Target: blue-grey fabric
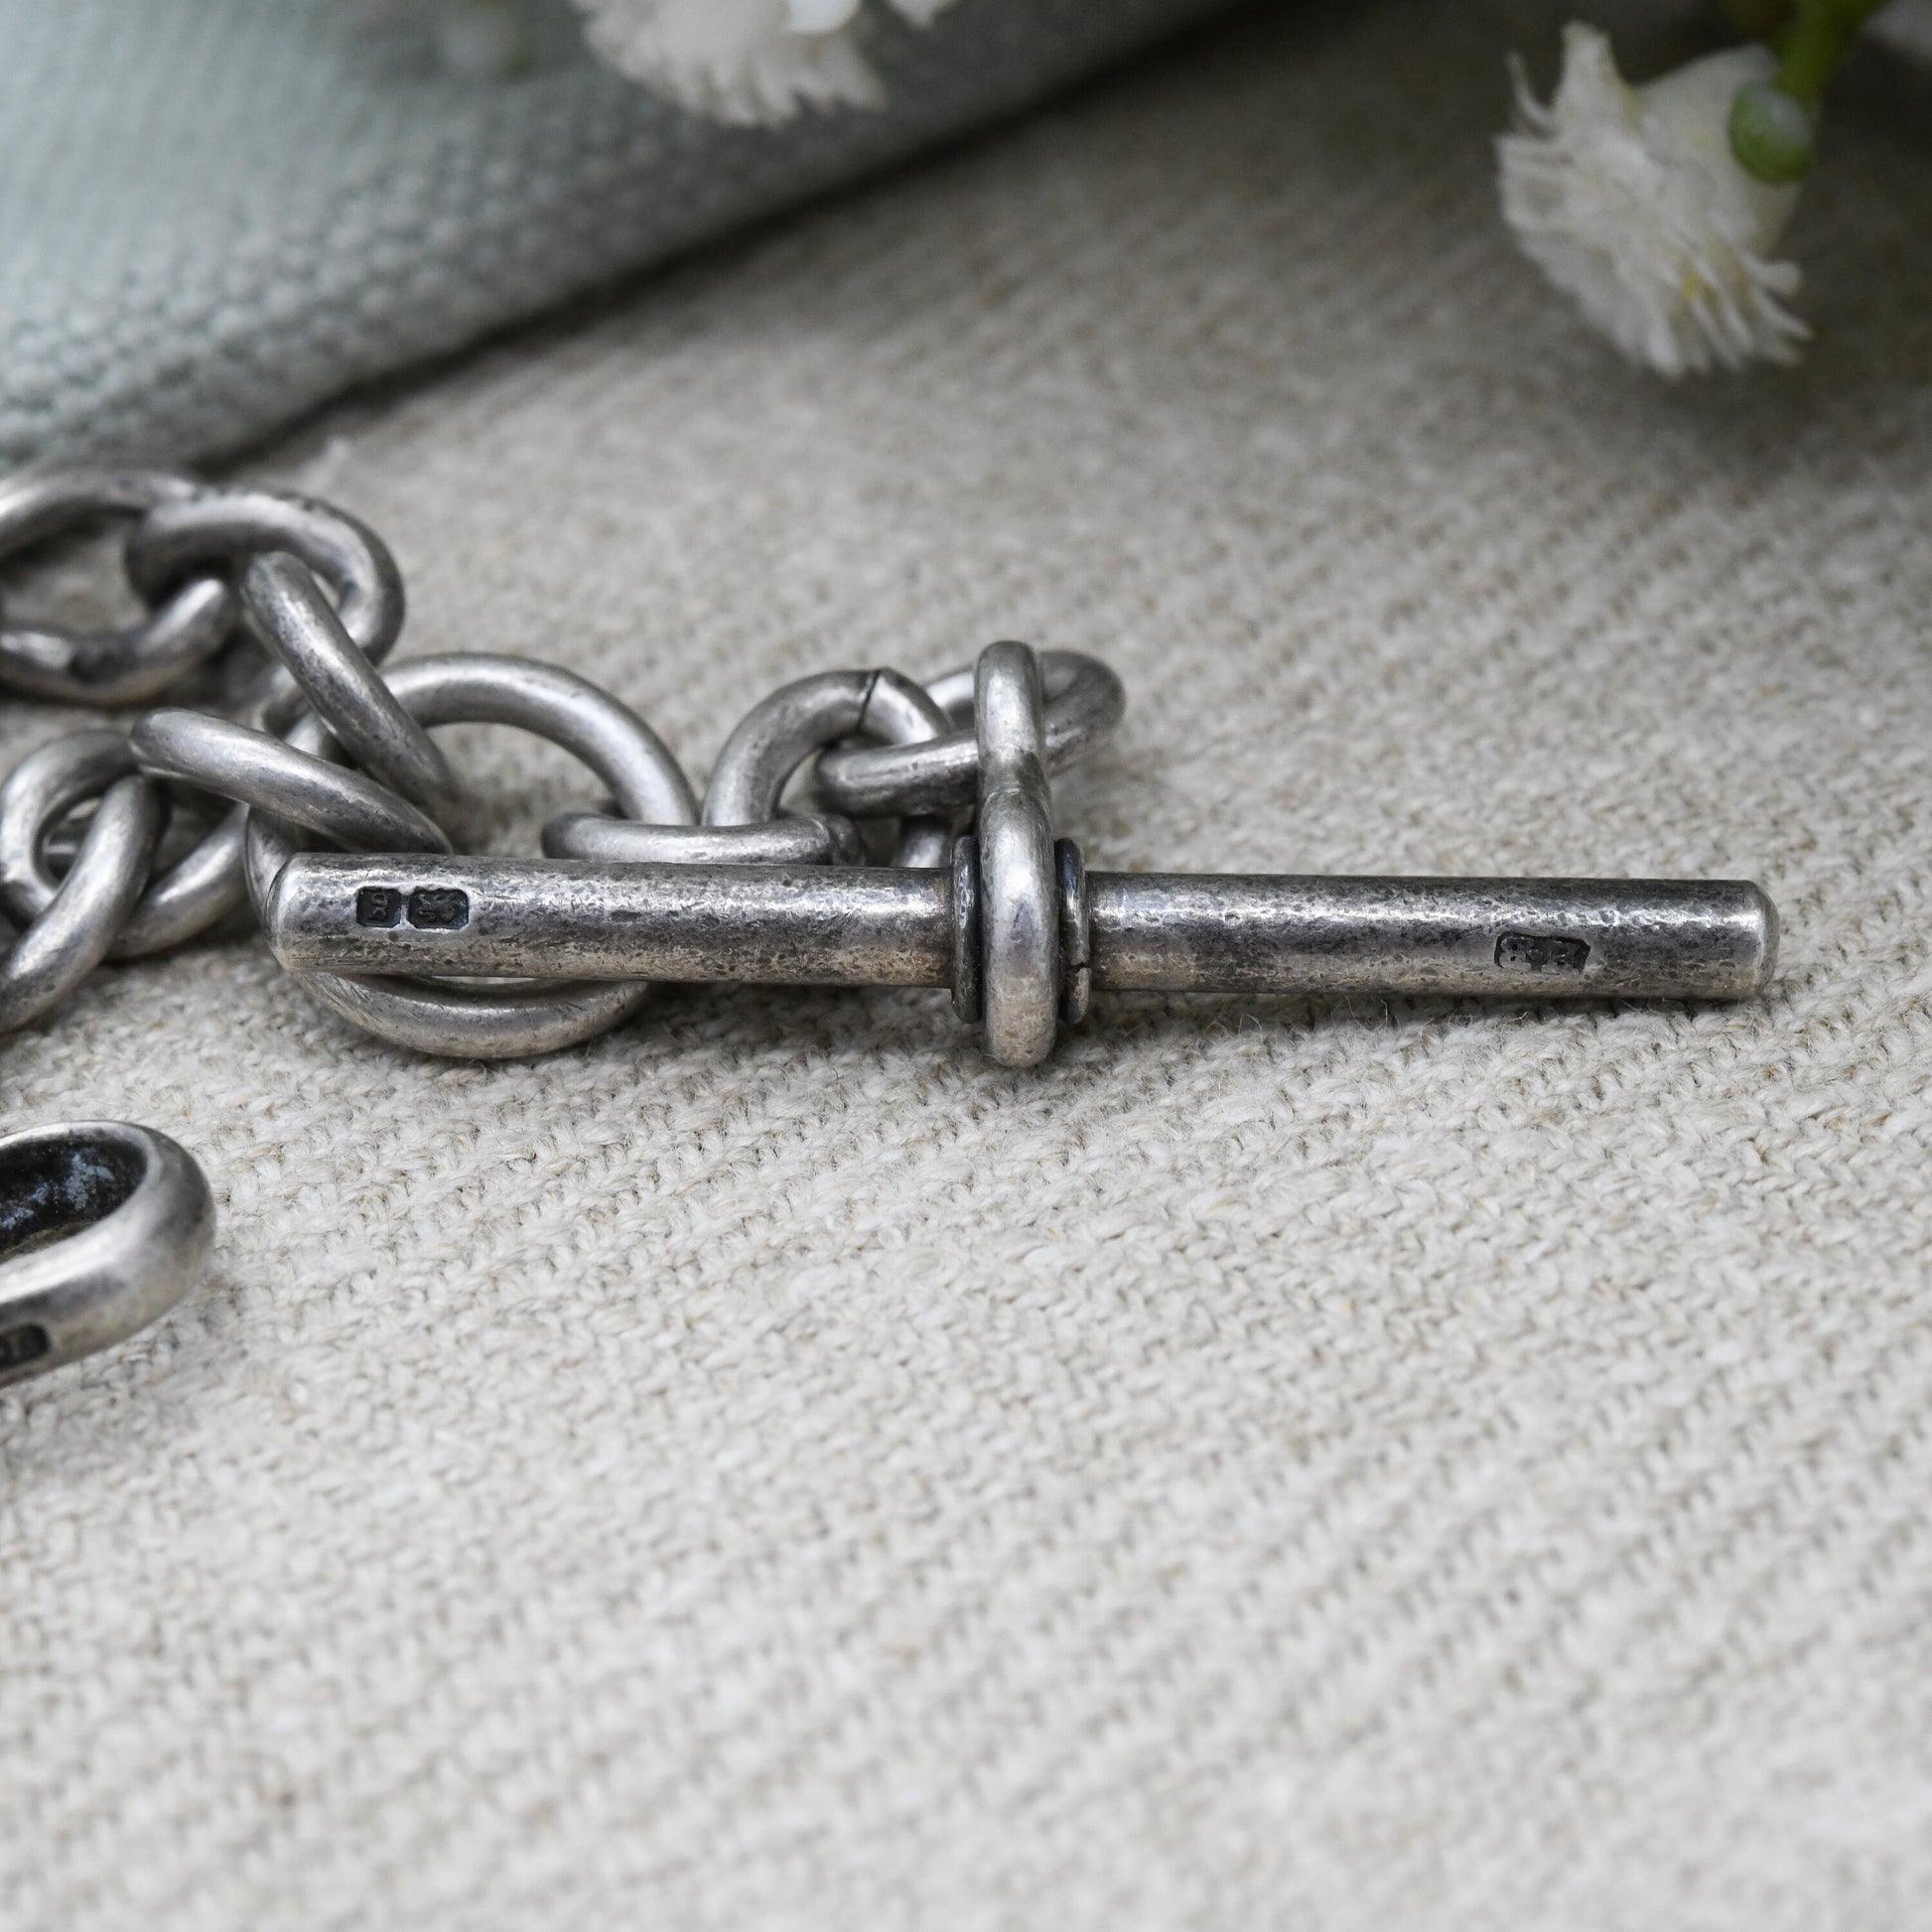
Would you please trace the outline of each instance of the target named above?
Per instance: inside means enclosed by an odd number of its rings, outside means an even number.
[[[529,76],[509,83],[462,79],[441,69],[422,35],[364,33],[344,0],[7,0],[0,29],[0,463],[110,450],[167,458],[215,456],[272,430],[348,385],[440,351],[1025,104],[1226,0],[963,0],[923,33],[881,11],[871,50],[890,86],[886,109],[807,114],[778,129],[723,128],[674,109],[588,59],[562,6],[537,20],[539,60]]]

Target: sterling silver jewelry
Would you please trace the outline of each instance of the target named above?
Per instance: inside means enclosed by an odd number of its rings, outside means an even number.
[[[0,558],[108,515],[131,519],[124,561],[149,615],[126,630],[83,634],[0,621],[0,684],[28,696],[117,706],[194,697],[42,746],[0,786],[0,900],[23,931],[0,963],[0,1032],[45,1014],[97,965],[178,945],[247,899],[276,958],[330,1010],[397,1047],[475,1059],[538,1054],[581,1042],[630,1018],[656,981],[944,987],[995,1062],[1034,1066],[1106,991],[1733,999],[1761,992],[1775,967],[1778,914],[1759,888],[1744,882],[1341,878],[1088,872],[1077,843],[1054,835],[1049,777],[1102,741],[1125,711],[1121,682],[1095,658],[1002,641],[926,686],[891,669],[823,671],[769,694],[731,733],[700,800],[674,756],[632,710],[575,673],[514,657],[449,653],[379,670],[404,624],[403,580],[381,539],[344,511],[291,494],[127,469],[35,472],[0,485]],[[0,1383],[121,1339],[169,1306],[205,1264],[213,1219],[205,1181],[181,1149],[143,1129],[91,1124],[0,1140]],[[517,725],[575,754],[609,796],[551,820],[539,859],[461,857],[464,791],[429,730],[461,721]],[[780,798],[808,766],[809,809],[785,811]]]
[[[0,1137],[0,1385],[51,1370],[125,1339],[167,1311],[205,1270],[214,1234],[214,1207],[206,1178],[194,1160],[174,1141],[148,1129],[110,1121],[50,1126]]]

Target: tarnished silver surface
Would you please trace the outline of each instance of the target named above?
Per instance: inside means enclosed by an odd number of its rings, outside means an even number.
[[[952,977],[952,878],[944,869],[651,865],[494,859],[393,859],[317,853],[298,856],[281,871],[263,924],[278,959],[293,971],[467,975],[530,974],[703,982],[948,986]]]
[[[545,827],[544,850],[554,857],[656,863],[858,864],[865,859],[863,844],[850,821],[838,814],[779,815],[779,803],[789,778],[810,756],[853,736],[898,745],[939,737],[951,723],[918,685],[892,670],[827,672],[793,682],[764,697],[735,728],[713,768],[702,809],[703,827],[654,826],[581,811],[561,815]],[[953,831],[949,816],[912,816],[901,820],[894,862],[907,867],[946,864]]]
[[[99,518],[113,515],[140,516],[162,502],[186,499],[203,487],[192,479],[173,473],[113,464],[29,466],[0,479],[0,558],[10,557],[37,544],[74,534]]]
[[[820,798],[834,809],[857,818],[939,811],[971,804],[978,788],[978,746],[970,722],[933,741],[914,745],[839,749],[820,759],[814,779]],[[1043,762],[1048,773],[1063,769],[1117,724],[1125,710],[1125,689],[1110,668],[1085,654],[1047,650],[1039,655],[1046,696]],[[926,688],[928,694],[950,718],[970,717],[976,667],[949,673]]]
[[[138,518],[125,546],[130,578],[160,608],[142,625],[97,635],[16,630],[0,633],[0,682],[64,700],[109,704],[151,696],[207,658],[232,629],[239,606],[224,573],[262,549],[287,550],[330,580],[341,614],[308,610],[310,634],[337,625],[310,659],[338,655],[318,672],[325,699],[346,689],[381,706],[380,682],[343,665],[345,631],[374,658],[388,651],[403,621],[402,581],[385,546],[356,520],[320,503],[272,491],[210,487],[184,476],[95,466],[25,472],[0,483],[0,558],[112,514]],[[243,898],[247,809],[239,803],[191,847],[135,863],[127,840],[128,796],[93,817],[103,834],[70,892],[50,863],[51,849],[72,837],[62,820],[138,770],[131,741],[95,731],[53,742],[29,756],[0,796],[0,890],[15,920],[36,925],[16,949],[11,991],[0,1005],[18,1021],[45,1008],[49,986],[66,991],[99,952],[99,927],[112,916],[118,923],[105,957],[132,958],[180,943],[233,909]],[[242,799],[251,795],[362,843],[383,826],[395,838],[412,808],[370,779],[292,764],[268,740],[220,738],[219,722],[205,732],[184,712],[146,734],[154,769]],[[304,691],[279,669],[249,702],[251,723],[287,724],[304,702]],[[120,872],[159,865],[167,870],[141,881],[129,905]],[[157,791],[142,814],[166,814]],[[170,731],[185,759],[166,759]],[[408,843],[419,843],[420,825],[411,819]]]
[[[953,721],[919,684],[895,670],[875,671],[855,736],[888,747],[915,746],[947,736]],[[922,868],[949,866],[959,813],[948,806],[908,812],[901,815],[892,861],[901,867]]]
[[[866,858],[863,844],[851,822],[831,814],[792,814],[763,823],[717,826],[657,825],[617,818],[608,813],[580,810],[558,814],[545,825],[542,842],[546,856],[614,863],[787,865],[858,865]]]
[[[437,1056],[483,1060],[535,1057],[576,1045],[610,1031],[634,1014],[649,994],[649,982],[590,983],[579,979],[555,985],[517,985],[496,989],[445,986],[380,975],[361,977],[325,973],[295,975],[301,990],[342,1019],[390,1045]]]
[[[795,681],[768,695],[740,722],[721,752],[708,784],[702,815],[707,826],[759,825],[775,819],[786,783],[808,757],[855,735],[900,745],[934,739],[946,733],[950,721],[914,682],[892,670],[826,672]],[[894,859],[900,866],[943,865],[951,842],[947,820],[910,816],[902,826]]]
[[[105,958],[140,895],[163,820],[164,806],[158,790],[138,776],[121,778],[106,788],[69,870],[48,905],[21,934],[0,963],[0,1032],[16,1030],[57,1004]]]
[[[969,834],[955,840],[951,869],[953,890],[949,925],[952,953],[951,1001],[956,1018],[969,1027],[979,1028],[984,1018],[980,879],[977,839]]]
[[[335,594],[341,625],[372,664],[383,661],[399,636],[405,614],[404,585],[392,554],[372,530],[348,513],[295,493],[248,487],[208,486],[156,505],[132,530],[125,550],[129,578],[151,599],[180,578],[217,565],[233,568],[265,552],[290,552],[321,577]],[[304,699],[289,671],[278,665],[264,679],[250,721],[278,731],[291,721]]]
[[[1776,911],[1757,887],[1740,882],[1338,879],[1087,872],[1062,840],[1048,915],[1065,933],[1084,931],[1084,963],[1066,943],[1059,986],[1076,1015],[1082,964],[1094,989],[1191,993],[1463,995],[1541,1000],[1553,997],[1735,999],[1762,991],[1776,966]],[[280,873],[264,917],[271,949],[294,972],[569,973],[580,977],[952,987],[969,1015],[978,957],[973,897],[985,889],[973,841],[961,839],[954,869],[794,869],[315,854],[297,856]]]
[[[243,605],[254,626],[354,763],[446,828],[454,824],[462,804],[460,785],[440,749],[394,695],[368,657],[356,646],[307,565],[289,553],[273,552],[252,559],[241,577]]]
[[[233,686],[240,723],[177,709],[148,713],[130,736],[84,732],[34,754],[0,792],[0,897],[27,930],[0,968],[0,1027],[38,1014],[109,951],[126,958],[186,936],[235,901],[237,869],[278,953],[320,1000],[387,1040],[428,1051],[479,1057],[539,1052],[589,1036],[634,1010],[650,978],[945,986],[1000,1061],[1032,1065],[1101,990],[1735,998],[1762,989],[1776,960],[1777,916],[1757,888],[1739,883],[1251,878],[1087,873],[1078,845],[1053,838],[1047,773],[1113,727],[1125,703],[1118,679],[1094,659],[1004,642],[924,689],[893,670],[827,672],[793,682],[755,705],[720,753],[701,813],[679,763],[634,713],[580,677],[520,659],[452,654],[376,672],[402,621],[402,584],[385,546],[352,517],[297,496],[131,472],[86,471],[0,485],[0,555],[98,514],[133,514],[129,575],[152,598],[194,579],[220,591],[238,574],[247,620],[279,661],[272,686]],[[459,787],[427,728],[464,721],[531,729],[581,757],[613,793],[614,811],[567,811],[545,828],[546,862],[450,857]],[[850,814],[898,822],[896,866],[875,868]],[[786,785],[814,757],[816,793],[836,811],[782,814]],[[201,793],[235,801],[226,819],[205,830]],[[350,848],[348,854],[301,854],[309,833]]]
[[[154,610],[127,627],[89,631],[33,623],[0,623],[0,684],[41,699],[95,706],[130,705],[154,697],[212,654],[233,628],[235,594],[219,575],[197,574],[156,594]],[[143,515],[158,505],[191,497],[198,487],[191,480],[158,472],[102,467],[73,467],[25,471],[0,482],[0,561],[47,540],[76,533],[108,515]]]
[[[704,798],[702,816],[706,826],[759,825],[774,818],[787,780],[809,755],[859,731],[876,675],[865,671],[831,671],[796,680],[769,693],[748,712],[730,735],[713,767]]]
[[[14,923],[24,926],[40,916],[53,901],[61,883],[48,863],[52,832],[78,804],[100,796],[108,786],[139,771],[130,743],[124,733],[96,727],[48,742],[24,759],[0,789],[0,897]],[[106,957],[133,959],[170,947],[203,930],[241,902],[242,811],[237,807],[163,871],[152,874]]]
[[[685,773],[664,743],[636,713],[591,681],[560,667],[508,655],[451,653],[415,658],[384,673],[391,690],[418,723],[430,727],[457,724],[496,724],[527,731],[572,754],[608,787],[622,814],[671,824],[695,824],[698,804]]]
[[[1090,873],[1090,968],[1094,989],[1259,993],[1362,992],[1549,999],[1571,997],[1736,999],[1762,991],[1774,970],[1779,932],[1776,908],[1758,888],[1745,882],[1268,877]]]
[[[575,755],[603,781],[625,816],[689,825],[698,808],[682,768],[654,733],[626,707],[587,681],[557,668],[508,657],[455,653],[413,660],[386,673],[389,689],[419,724],[495,723],[531,731]],[[540,1054],[588,1039],[626,1019],[648,995],[648,981],[618,985],[523,986],[489,989],[408,984],[386,976],[403,968],[391,963],[378,978],[358,982],[329,974],[304,975],[304,990],[352,1023],[397,1046],[461,1057],[501,1058]],[[251,896],[265,918],[275,880],[295,856],[294,842],[277,822],[257,816],[249,826],[247,861]],[[299,722],[289,737],[298,750],[334,744],[312,716]]]
[[[368,526],[343,509],[296,493],[248,486],[208,485],[176,495],[152,508],[130,534],[126,551],[129,574],[136,586],[152,594],[198,566],[240,564],[257,555],[279,551],[296,555],[333,589],[344,627],[370,661],[382,662],[400,634],[405,612],[403,582],[390,550]]]
[[[0,1137],[0,1386],[36,1376],[120,1342],[165,1313],[205,1271],[212,1245],[216,1213],[206,1179],[192,1158],[176,1142],[151,1130],[114,1122],[82,1122],[33,1129]]]
[[[864,673],[833,673],[782,688],[762,701],[738,727],[719,758],[701,813],[703,823],[651,823],[581,810],[558,815],[544,828],[543,849],[552,857],[640,863],[781,865],[856,864],[865,856],[856,830],[847,820],[829,815],[777,816],[778,799],[791,772],[813,751],[852,730],[863,707]],[[821,735],[827,716],[843,720],[827,736]]]
[[[126,567],[151,614],[118,632],[0,626],[0,687],[102,705],[151,698],[209,658],[245,618],[276,662],[231,651],[196,687],[236,721],[164,708],[122,733],[83,731],[37,750],[0,789],[0,899],[23,931],[0,961],[0,1032],[41,1015],[106,957],[131,958],[181,941],[249,897],[277,955],[317,1001],[384,1041],[423,1052],[484,1059],[542,1053],[589,1038],[633,1014],[654,980],[944,987],[1000,1062],[1033,1065],[1100,992],[1738,998],[1762,991],[1776,966],[1778,915],[1757,887],[1737,882],[1257,878],[1090,873],[1075,842],[1053,839],[1048,776],[1114,726],[1125,704],[1119,681],[1095,659],[1002,643],[926,688],[889,670],[831,672],[790,683],[753,708],[720,753],[701,813],[679,762],[634,713],[581,677],[520,659],[454,654],[377,672],[404,620],[402,580],[385,545],[353,517],[304,498],[135,470],[33,472],[0,483],[0,559],[108,515],[132,517]],[[214,1223],[207,1183],[182,1148],[141,1128],[91,1122],[0,1138],[0,1385],[115,1343],[166,1311],[207,1264]],[[472,721],[529,729],[578,756],[611,792],[614,811],[568,811],[545,827],[546,861],[455,857],[448,849],[462,794],[428,728]],[[854,818],[897,821],[895,865],[875,868]],[[812,758],[819,813],[781,813],[786,785]],[[339,854],[299,850],[310,834],[352,848]],[[210,825],[208,797],[234,802]]]
[[[384,851],[450,851],[448,835],[424,812],[362,773],[330,763],[288,742],[197,712],[165,707],[148,713],[137,722],[129,739],[137,764],[148,775],[190,784],[289,822],[343,845]]]
[[[1058,894],[1061,976],[1058,1017],[1062,1025],[1073,1026],[1085,1021],[1090,1009],[1093,980],[1091,968],[1091,897],[1083,855],[1077,843],[1067,838],[1055,841],[1054,860]]]
[[[1038,662],[1030,646],[1005,641],[988,646],[978,662],[975,700],[979,782],[977,833],[979,867],[983,1025],[988,1051],[1005,1065],[1033,1066],[1049,1054],[1056,1036],[1060,996],[1058,892],[1048,786],[1043,763],[1043,703]]]

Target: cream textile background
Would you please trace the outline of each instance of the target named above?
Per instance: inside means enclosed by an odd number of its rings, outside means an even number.
[[[108,974],[3,1057],[10,1121],[101,1111],[154,1121],[204,1154],[225,1213],[216,1276],[159,1329],[111,1358],[0,1397],[0,1925],[19,1927],[1321,1928],[1323,1932],[1909,1932],[1932,1891],[1932,1195],[1929,1191],[1932,301],[1925,79],[1864,61],[1793,243],[1814,270],[1819,346],[1802,372],[1669,393],[1612,362],[1509,249],[1487,182],[1510,28],[1476,9],[1384,7],[1240,22],[1004,135],[337,416],[252,469],[333,492],[392,537],[413,587],[409,647],[531,650],[610,682],[700,767],[754,692],[808,669],[885,660],[934,672],[1006,631],[1108,654],[1134,698],[1118,743],[1060,789],[1062,819],[1102,865],[1754,875],[1787,915],[1782,983],[1762,1007],[1526,1012],[1359,1003],[1113,1004],[1036,1076],[989,1067],[933,996],[674,993],[640,1027],[546,1063],[472,1069],[397,1057],[312,1011],[242,939]],[[580,791],[568,767],[505,735],[464,735],[511,839]],[[62,721],[10,713],[8,755]]]

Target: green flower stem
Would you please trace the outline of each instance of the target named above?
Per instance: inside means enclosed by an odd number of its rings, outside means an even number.
[[[1793,15],[1777,46],[1781,59],[1774,85],[1807,107],[1816,110],[1827,84],[1844,61],[1859,27],[1884,0],[1797,0]]]
[[[1784,24],[1771,39],[1780,64],[1771,80],[1744,85],[1733,99],[1728,125],[1729,146],[1737,162],[1758,181],[1780,186],[1798,183],[1809,173],[1813,161],[1816,119],[1826,86],[1846,57],[1860,26],[1885,0],[1790,0]],[[1725,0],[1729,9],[1760,4],[1760,0]]]

